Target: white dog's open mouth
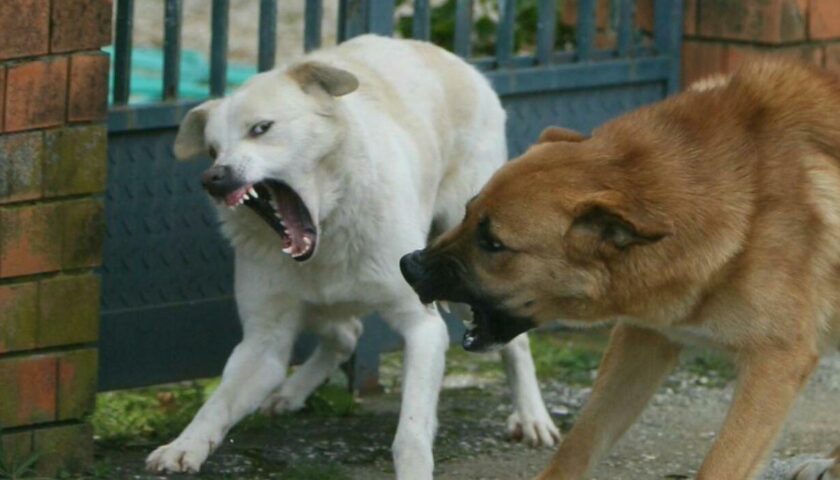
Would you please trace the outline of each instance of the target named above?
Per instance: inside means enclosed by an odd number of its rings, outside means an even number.
[[[293,189],[283,182],[272,180],[264,180],[257,183],[243,186],[225,196],[225,203],[231,208],[235,208],[243,204],[251,208],[274,230],[282,237],[283,246],[282,251],[297,261],[304,261],[310,258],[314,253],[317,241],[317,231],[309,211],[302,199]]]

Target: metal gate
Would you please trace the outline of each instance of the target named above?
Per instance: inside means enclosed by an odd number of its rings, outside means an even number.
[[[228,355],[241,336],[232,293],[232,253],[217,231],[215,215],[197,180],[208,161],[177,163],[170,150],[180,118],[198,102],[178,100],[182,0],[165,0],[162,99],[155,104],[129,105],[134,0],[118,0],[114,54],[113,102],[109,116],[109,167],[106,203],[107,235],[104,250],[102,316],[100,343],[100,388],[106,390],[218,375]],[[508,139],[511,155],[521,153],[547,125],[556,124],[586,132],[617,114],[663,98],[678,89],[682,24],[682,0],[655,0],[652,36],[641,35],[634,23],[636,0],[610,0],[614,42],[608,49],[596,48],[596,0],[564,0],[576,3],[577,17],[573,31],[574,49],[556,48],[556,20],[562,0],[530,0],[538,11],[533,53],[521,54],[515,48],[517,1],[498,0],[498,21],[495,34],[495,56],[475,57],[472,52],[474,0],[448,0],[455,3],[453,51],[482,69],[502,98],[508,114]],[[394,34],[395,0],[339,0],[338,35],[340,41],[367,32]],[[399,347],[399,340],[374,316],[366,319],[365,331],[350,369],[356,388],[369,387],[376,383],[380,351]],[[209,96],[223,95],[226,87],[229,0],[212,0]],[[258,71],[272,68],[276,50],[277,0],[260,0]],[[321,36],[322,0],[305,0],[305,50],[319,47]],[[414,0],[411,35],[426,40],[431,36],[430,0]],[[312,348],[312,339],[302,339],[295,355],[300,359]],[[450,328],[457,336],[460,326],[450,320]]]

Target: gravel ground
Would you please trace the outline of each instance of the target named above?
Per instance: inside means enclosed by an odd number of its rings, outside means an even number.
[[[341,418],[302,413],[285,416],[234,432],[224,447],[210,458],[199,478],[218,479],[323,478],[373,480],[393,478],[389,447],[396,424],[399,404],[397,392],[362,399],[360,412]],[[639,420],[592,474],[591,479],[627,480],[692,478],[724,417],[733,386],[715,387],[706,377],[681,369],[663,387]],[[503,424],[510,408],[505,387],[498,379],[478,382],[450,377],[447,382],[460,388],[446,388],[441,396],[439,433],[435,450],[437,466],[436,478],[443,480],[529,479],[538,473],[551,457],[551,449],[534,449],[505,441],[502,436]],[[828,451],[840,440],[835,429],[840,401],[840,358],[833,356],[824,360],[796,407],[774,452],[772,462],[762,480],[786,479],[785,473],[807,456]],[[565,432],[589,393],[589,388],[551,382],[543,385],[545,400]],[[109,458],[108,477],[142,480],[164,478],[190,478],[185,476],[152,476],[142,472],[142,461],[151,444],[120,450],[100,452]],[[311,467],[320,472],[309,476],[299,473]],[[334,473],[322,473],[326,465],[335,465]]]

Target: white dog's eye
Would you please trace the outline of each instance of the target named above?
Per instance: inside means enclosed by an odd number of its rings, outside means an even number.
[[[272,121],[263,121],[257,123],[250,128],[249,133],[250,136],[255,137],[259,136],[265,133],[270,129],[274,122]]]

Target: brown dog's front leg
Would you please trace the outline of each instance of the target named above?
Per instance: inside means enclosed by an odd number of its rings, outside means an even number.
[[[681,347],[656,332],[626,325],[619,325],[614,328],[604,358],[601,363],[591,396],[571,431],[561,444],[550,465],[540,476],[539,480],[569,480],[582,478],[600,455],[607,451],[630,426],[667,375],[677,363]]]
[[[703,480],[740,480],[753,478],[758,472],[767,454],[771,451],[774,441],[786,418],[798,394],[817,364],[818,356],[811,348],[803,346],[798,348],[782,348],[775,347],[758,350],[739,356],[739,368],[738,383],[730,409],[716,441],[704,461],[697,478]]]

